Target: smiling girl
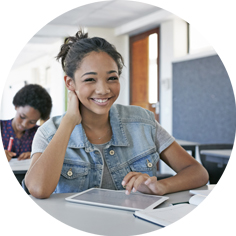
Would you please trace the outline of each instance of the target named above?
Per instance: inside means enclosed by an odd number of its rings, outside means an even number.
[[[119,79],[124,64],[122,56],[116,51],[115,47],[102,38],[96,37],[90,38],[80,30],[74,37],[67,37],[57,57],[61,62],[66,75],[64,78],[65,84],[69,91],[67,112],[61,116],[53,117],[38,129],[33,142],[31,167],[26,175],[25,184],[31,194],[38,198],[47,198],[53,193],[78,192],[95,187],[120,190],[125,188],[127,193],[139,191],[144,193],[162,195],[168,193],[199,187],[207,183],[208,175],[205,169],[181,147],[176,143],[173,137],[166,132],[154,118],[154,114],[142,108],[134,106],[125,106],[114,103],[119,95],[120,87]],[[178,174],[172,177],[160,180],[156,179],[157,163],[161,159]]]

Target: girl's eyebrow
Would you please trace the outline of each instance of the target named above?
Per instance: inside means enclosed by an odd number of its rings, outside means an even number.
[[[95,72],[87,72],[81,76],[81,78],[86,75],[92,75],[90,74],[94,75],[97,75],[97,73]],[[115,70],[110,70],[112,71],[108,71],[107,74],[116,73],[118,74],[119,73]]]
[[[92,74],[93,75],[97,75],[97,73],[95,72],[88,72],[84,74],[80,77],[84,77],[83,76]]]
[[[116,73],[118,74],[119,73],[115,70],[110,70],[112,71],[108,71],[107,74]]]

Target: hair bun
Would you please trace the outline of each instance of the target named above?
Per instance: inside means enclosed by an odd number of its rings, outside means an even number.
[[[70,36],[66,38],[65,39],[64,44],[66,44],[70,46],[77,41],[85,38],[88,38],[88,33],[85,33],[81,30],[79,31],[74,35],[76,36]]]
[[[65,72],[64,68],[65,66],[64,62],[69,50],[73,45],[76,42],[82,39],[88,38],[88,33],[84,33],[83,30],[79,30],[75,35],[76,36],[70,36],[66,38],[65,37],[64,43],[61,47],[61,49],[57,56],[56,57],[57,61],[58,60],[61,58],[62,67]]]
[[[85,33],[81,30],[79,31],[75,34],[76,39],[78,40],[86,38],[88,38],[88,33]]]

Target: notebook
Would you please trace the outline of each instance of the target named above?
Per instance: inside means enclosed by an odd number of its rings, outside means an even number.
[[[167,226],[182,218],[183,217],[193,210],[197,206],[190,204],[178,204],[180,205],[176,205],[162,208],[158,209],[155,209],[151,211],[144,210],[142,211],[135,211],[134,216],[141,219],[157,225],[163,227]]]
[[[141,210],[139,211],[135,211],[134,216],[141,219],[158,225],[164,227],[169,225],[180,219],[189,213],[194,209],[207,197],[211,190],[200,190],[196,191],[194,190],[190,190],[191,195],[192,194],[196,194],[189,199],[189,204],[187,203],[172,205],[168,207],[160,208],[152,210],[148,209]]]

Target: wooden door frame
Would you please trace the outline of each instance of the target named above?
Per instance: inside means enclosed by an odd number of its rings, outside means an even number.
[[[150,35],[150,34],[157,33],[158,40],[158,44],[157,48],[158,52],[157,64],[158,72],[157,70],[158,79],[157,83],[158,89],[157,87],[158,92],[158,96],[157,100],[159,101],[160,95],[160,58],[160,38],[160,27],[158,27],[153,29],[152,29],[137,35],[131,36],[129,39],[129,56],[130,58],[129,63],[130,71],[129,69],[130,85],[130,91],[129,102],[131,105],[132,89],[133,82],[132,79],[132,46],[131,46],[134,42],[142,39]]]

